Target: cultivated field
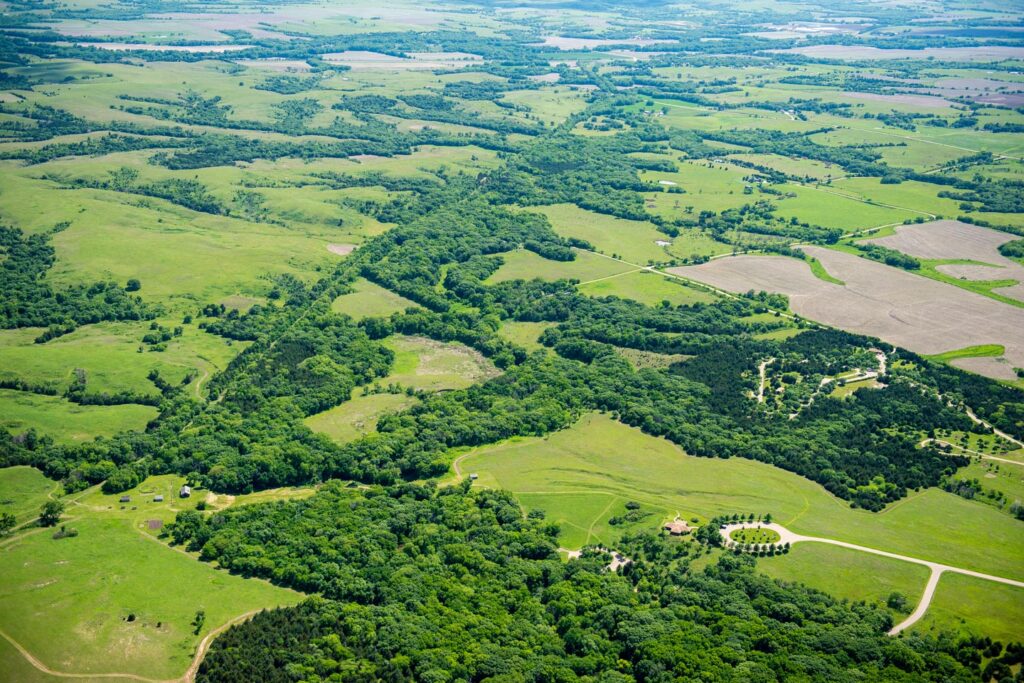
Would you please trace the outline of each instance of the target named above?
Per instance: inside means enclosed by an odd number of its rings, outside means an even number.
[[[963,347],[995,343],[1005,346],[1005,358],[1015,367],[1024,367],[1024,311],[967,291],[859,257],[820,247],[803,247],[805,253],[819,260],[829,274],[846,284],[838,285],[815,278],[807,264],[796,259],[778,256],[740,256],[718,259],[702,265],[672,268],[673,273],[737,293],[754,289],[789,295],[791,309],[801,316],[850,331],[870,335],[924,354],[936,354]]]
[[[893,235],[866,240],[923,259],[939,261],[933,265],[940,272],[955,278],[969,280],[1017,280],[1017,285],[994,288],[993,292],[1024,301],[1024,265],[1002,255],[998,250],[999,245],[1016,239],[1011,234],[956,221],[945,220],[929,223],[897,226]],[[947,259],[954,263],[941,263]]]

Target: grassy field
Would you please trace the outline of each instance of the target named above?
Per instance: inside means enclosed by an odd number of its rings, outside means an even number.
[[[224,368],[247,344],[223,339],[200,330],[195,324],[183,325],[180,319],[160,319],[159,324],[170,328],[182,326],[183,334],[167,343],[167,350],[160,352],[138,351],[145,346],[140,341],[149,330],[149,322],[111,322],[83,326],[71,333],[42,344],[35,344],[32,340],[42,331],[39,327],[0,331],[0,377],[16,377],[34,384],[48,384],[63,392],[73,378],[75,368],[85,370],[88,392],[93,393],[127,391],[143,394],[156,395],[158,391],[146,375],[155,368],[165,380],[177,384],[189,373],[195,377],[192,390],[201,389],[199,381]]]
[[[654,306],[666,301],[673,305],[686,305],[696,303],[709,303],[716,299],[715,295],[689,285],[675,278],[671,278],[647,271],[636,271],[580,285],[579,292],[594,297],[614,296],[626,299],[631,299],[650,306]]]
[[[974,346],[953,350],[940,354],[929,356],[930,359],[946,363],[950,361],[962,358],[989,357],[995,357],[1002,356],[1005,352],[1005,347],[998,344],[987,344]]]
[[[403,393],[396,394],[382,393],[355,397],[339,406],[306,418],[305,423],[313,430],[327,435],[337,443],[345,443],[375,431],[379,417],[385,413],[400,411],[415,404],[418,400]]]
[[[366,317],[387,316],[393,313],[403,311],[407,308],[418,306],[414,302],[363,278],[359,278],[353,284],[354,292],[337,297],[332,304],[332,310],[346,314],[358,320]]]
[[[821,543],[800,543],[793,545],[788,554],[759,558],[757,564],[759,571],[779,580],[801,583],[849,601],[863,601],[884,607],[891,592],[898,592],[907,598],[908,609],[901,613],[894,612],[894,616],[905,617],[919,601],[929,576],[929,570],[924,566]]]
[[[97,436],[110,436],[121,431],[141,431],[149,421],[157,416],[157,408],[133,404],[110,406],[85,406],[72,403],[62,398],[4,389],[0,389],[0,426],[13,433],[21,433],[33,427],[41,435],[52,436],[57,443],[71,443],[87,441]]]
[[[553,323],[541,322],[526,322],[504,321],[498,331],[498,335],[531,351],[540,350],[545,348],[538,340],[540,336]]]
[[[19,524],[24,523],[37,517],[41,507],[51,494],[56,495],[60,490],[60,485],[46,478],[39,470],[30,467],[18,466],[0,469],[0,512],[8,512],[14,514]]]
[[[461,464],[462,472],[477,471],[480,485],[507,488],[515,493],[527,508],[545,509],[550,519],[564,524],[562,543],[568,547],[591,543],[613,544],[622,531],[607,523],[614,507],[634,499],[666,517],[707,518],[723,513],[771,513],[775,520],[798,533],[826,537],[1011,578],[1024,579],[1024,542],[1016,521],[995,508],[932,488],[912,494],[878,514],[854,509],[813,482],[766,464],[741,458],[723,459],[689,457],[668,441],[647,436],[604,415],[591,414],[571,428],[543,438],[514,440],[472,451]],[[655,528],[657,518],[644,528]]]
[[[0,591],[4,607],[0,612],[0,628],[50,668],[67,673],[126,673],[155,678],[181,676],[191,660],[196,645],[205,634],[249,610],[296,603],[302,596],[259,580],[245,579],[220,571],[160,542],[148,527],[148,520],[171,521],[177,509],[194,507],[196,498],[181,501],[176,494],[182,478],[168,476],[151,478],[129,493],[132,503],[121,505],[118,495],[106,496],[95,489],[68,507],[63,523],[79,532],[77,537],[54,540],[50,530],[33,529],[0,544],[0,574],[5,578]],[[198,635],[193,632],[192,622],[198,610],[205,610],[205,622]],[[155,493],[165,494],[165,503],[152,503]],[[30,489],[39,482],[26,482]]]
[[[734,530],[730,535],[730,539],[739,543],[755,543],[759,544],[768,543],[774,543],[780,541],[780,535],[772,529],[750,528]]]
[[[872,378],[851,382],[846,382],[845,384],[837,385],[830,394],[830,396],[841,398],[852,394],[862,388],[874,388],[880,386],[879,382]]]
[[[924,617],[912,628],[918,632],[929,633],[941,630],[947,630],[980,636],[984,635],[1003,642],[1019,641],[1021,637],[1021,626],[1024,622],[1024,589],[958,574],[944,573],[940,579],[931,604]]]
[[[386,385],[391,383],[420,390],[433,391],[462,388],[499,374],[497,369],[477,351],[458,343],[444,343],[421,337],[394,335],[384,343],[396,353],[391,375],[381,380],[380,384]]]
[[[615,255],[627,261],[642,264],[666,262],[672,259],[674,250],[665,248],[672,238],[658,231],[654,225],[648,222],[626,220],[585,210],[571,204],[558,204],[549,206],[529,207],[528,211],[541,213],[547,217],[555,231],[563,237],[572,237],[585,240],[594,246],[597,250],[610,255]],[[666,246],[659,246],[658,242],[663,242]]]
[[[521,249],[500,255],[503,261],[502,266],[486,280],[487,284],[518,279],[531,280],[537,278],[544,280],[573,279],[586,282],[635,270],[636,267],[584,251],[574,250],[576,254],[575,260],[565,262],[546,259],[530,251]]]

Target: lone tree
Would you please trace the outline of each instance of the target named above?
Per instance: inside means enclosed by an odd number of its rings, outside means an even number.
[[[141,284],[139,280],[134,278],[132,278],[127,281],[125,288],[126,291],[131,292],[139,291],[141,287]]]
[[[42,506],[39,519],[42,526],[47,527],[54,526],[58,523],[65,508],[64,503],[57,501],[48,501]]]

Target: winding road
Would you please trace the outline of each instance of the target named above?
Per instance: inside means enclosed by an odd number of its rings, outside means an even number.
[[[799,535],[776,523],[749,522],[724,525],[720,532],[724,539],[729,540],[732,532],[741,529],[756,528],[769,529],[779,534],[780,539],[776,544],[793,544],[801,542],[814,542],[823,543],[921,565],[928,567],[931,573],[920,601],[914,611],[903,621],[896,625],[889,631],[889,635],[895,635],[913,625],[923,617],[931,602],[940,577],[945,572],[956,573],[1022,588],[1024,588],[1024,582],[952,566],[827,538]]]

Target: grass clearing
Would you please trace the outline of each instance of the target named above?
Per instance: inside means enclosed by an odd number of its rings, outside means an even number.
[[[396,353],[392,372],[379,384],[394,384],[401,387],[411,387],[418,390],[437,391],[464,388],[478,382],[501,374],[496,367],[476,350],[456,342],[445,343],[422,337],[395,335],[385,340],[385,345]]]
[[[648,271],[637,271],[582,284],[578,288],[581,293],[593,297],[615,296],[624,299],[631,299],[650,306],[656,306],[665,301],[674,306],[714,302],[717,296],[688,284],[676,278],[672,278]]]
[[[0,389],[0,426],[15,434],[34,429],[41,435],[51,436],[57,443],[74,443],[88,441],[98,436],[111,436],[120,431],[142,431],[150,420],[157,416],[157,408],[135,404],[108,406],[77,405],[62,398],[12,390]]]
[[[498,335],[531,351],[546,349],[539,341],[540,335],[554,323],[546,322],[528,322],[504,321],[498,331]]]
[[[644,264],[666,262],[674,258],[666,248],[673,238],[658,231],[654,225],[648,222],[622,219],[586,210],[572,204],[557,204],[548,206],[530,207],[529,211],[543,214],[547,217],[556,233],[564,237],[582,239],[593,245],[596,250],[635,263]],[[662,242],[665,246],[659,246],[658,242]]]
[[[523,248],[502,254],[503,265],[484,282],[488,284],[518,279],[531,280],[536,278],[544,280],[573,279],[582,282],[587,282],[636,270],[635,266],[626,264],[588,252],[574,249],[576,256],[575,260],[566,262],[549,260]]]
[[[388,316],[396,312],[401,312],[411,307],[417,307],[416,303],[363,278],[359,278],[353,282],[353,292],[342,295],[335,299],[331,307],[335,312],[346,314],[357,320],[369,317]]]
[[[49,495],[59,491],[60,485],[44,476],[40,470],[26,466],[17,466],[0,469],[0,511],[14,514],[19,524],[31,520],[38,516],[41,507],[48,499]]]
[[[0,575],[4,576],[0,627],[47,666],[58,671],[87,674],[120,672],[155,678],[178,677],[185,671],[202,636],[249,610],[297,603],[303,596],[261,581],[230,575],[158,541],[147,528],[147,519],[171,520],[176,509],[194,506],[194,499],[179,501],[175,494],[183,479],[168,476],[151,478],[129,493],[133,503],[123,506],[117,502],[120,495],[105,496],[96,489],[68,507],[64,523],[80,532],[76,537],[54,540],[50,530],[27,531],[0,546]],[[192,622],[199,609],[205,610],[206,620],[199,634],[193,634]],[[164,494],[166,503],[150,503],[156,491]]]
[[[129,391],[140,394],[157,395],[157,390],[147,376],[152,369],[157,369],[165,380],[177,384],[189,373],[196,377],[192,388],[198,380],[226,367],[232,358],[246,347],[247,343],[233,342],[202,331],[195,325],[182,325],[180,318],[157,320],[162,325],[170,328],[182,326],[182,336],[173,338],[163,352],[139,351],[141,340],[149,330],[149,322],[108,322],[83,326],[71,333],[42,344],[35,344],[33,339],[44,330],[36,328],[0,331],[0,377],[15,377],[36,384],[48,384],[63,392],[73,378],[75,369],[84,369],[89,393]]]
[[[386,413],[401,411],[415,404],[417,399],[402,393],[395,394],[382,393],[357,396],[342,404],[331,409],[306,418],[304,422],[314,431],[325,434],[339,444],[347,443],[375,431],[379,418]]]

